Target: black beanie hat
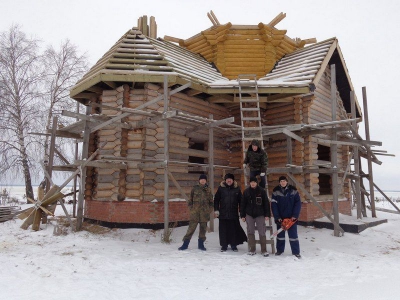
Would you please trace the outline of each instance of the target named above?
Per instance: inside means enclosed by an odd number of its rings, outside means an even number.
[[[250,182],[257,182],[258,183],[257,177],[250,177]]]
[[[225,180],[230,178],[230,179],[234,180],[234,175],[230,173],[227,173],[224,178]]]
[[[284,176],[280,176],[279,178],[279,182],[282,180],[288,181],[286,177]]]
[[[251,143],[251,145],[254,145],[260,147],[260,141],[256,139],[253,139]]]
[[[203,179],[207,180],[207,176],[205,174],[201,174],[199,177],[199,180]]]

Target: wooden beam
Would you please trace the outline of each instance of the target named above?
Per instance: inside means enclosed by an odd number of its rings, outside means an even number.
[[[170,233],[169,232],[169,186],[168,175],[169,171],[168,167],[169,155],[169,119],[165,118],[163,122],[164,132],[164,160],[165,164],[164,169],[164,242],[169,242]],[[166,75],[164,77],[163,110],[164,116],[169,110],[169,99],[170,95],[168,95],[168,79]]]
[[[360,174],[360,170],[359,166],[360,162],[359,149],[358,147],[354,147],[353,152],[354,150],[354,168],[356,177],[354,186],[355,190],[356,205],[357,215],[357,219],[361,219],[362,217],[361,197]],[[351,109],[351,113],[353,120],[356,116],[356,112],[355,95],[354,91],[350,92]],[[353,122],[352,123],[352,127],[354,131],[357,131],[357,122],[355,121]]]
[[[214,188],[214,129],[213,131],[214,126],[209,126],[209,130],[208,133],[209,137],[208,146],[208,152],[209,160],[208,158],[209,163],[208,174],[209,178],[208,183],[213,194]],[[210,214],[210,231],[214,233],[214,213],[213,210]],[[209,114],[209,119],[213,121],[213,114]]]
[[[137,110],[143,109],[144,108],[148,106],[163,100],[164,96],[164,94],[160,94],[155,98],[142,104],[135,108]],[[169,96],[173,95],[190,87],[191,85],[191,83],[189,82],[175,89],[170,91]]]
[[[373,176],[372,161],[371,157],[372,155],[371,148],[367,146],[367,155],[369,179],[370,192],[371,196],[370,198],[371,200],[371,207],[372,217],[377,217],[376,214],[375,206],[374,187]],[[366,91],[366,87],[362,87],[363,103],[364,113],[365,131],[366,141],[370,141],[369,117],[368,108],[368,104]]]
[[[102,128],[106,127],[106,126],[116,122],[132,114],[127,112],[122,114],[121,114],[114,117],[109,120],[102,123],[96,126],[90,128],[90,133],[92,133]]]
[[[178,182],[175,179],[173,175],[169,170],[168,172],[169,178],[171,179],[178,190],[181,194],[184,200],[185,199],[187,201],[189,200],[188,196],[186,194],[182,189]]]
[[[233,118],[235,117],[229,117],[231,118],[220,119],[222,120],[217,120],[211,123],[204,125],[209,128],[216,127],[227,124],[232,123],[233,123],[235,119]]]
[[[338,166],[338,159],[337,146],[334,142],[330,147],[331,161],[331,165],[333,172],[331,176],[332,184],[331,182],[332,187],[333,199],[333,214],[335,222],[334,224],[339,224],[339,209],[338,204],[339,206],[338,198],[339,200],[338,181],[338,172],[337,174]],[[337,113],[337,99],[336,94],[337,90],[336,83],[336,68],[335,64],[330,65],[331,71],[331,90],[330,88],[331,96],[331,105],[332,121],[336,121]],[[334,234],[336,237],[340,236],[339,229],[336,225],[334,229]],[[337,132],[333,132],[331,138],[333,142],[337,141]]]
[[[208,18],[209,18],[213,25],[213,26],[217,26],[218,24],[213,18],[210,13],[207,13]]]
[[[83,219],[83,209],[84,195],[86,183],[86,167],[82,167],[81,170],[80,185],[78,198],[77,215],[77,219],[76,230],[79,231],[82,229]],[[81,157],[83,159],[87,159],[88,157],[89,143],[90,133],[89,122],[85,120],[84,121],[83,141]],[[91,111],[92,107],[87,105],[86,110],[86,114],[87,116],[91,114]]]
[[[399,214],[400,212],[400,210],[394,202],[392,201],[391,200],[375,183],[374,182],[374,187],[383,195],[385,199],[389,201],[392,205],[398,212]]]
[[[290,137],[302,143],[304,143],[304,138],[301,137],[288,130],[285,128],[283,128],[282,132],[289,137]]]
[[[274,27],[276,25],[282,20],[286,17],[286,13],[280,12],[282,13],[280,13],[271,21],[267,24],[267,26],[272,27]]]
[[[108,162],[96,160],[97,161],[93,161],[87,162],[86,166],[91,167],[101,168],[106,169],[127,169],[127,165],[123,163]],[[73,164],[78,166],[86,162],[85,160],[75,160]]]
[[[215,14],[214,14],[212,10],[210,10],[210,14],[214,20],[217,25],[220,25],[220,23],[217,18]]]
[[[180,44],[184,42],[184,40],[179,38],[173,37],[172,36],[164,35],[164,38],[163,39],[167,41],[176,43]]]
[[[303,186],[303,185],[298,182],[292,174],[288,173],[287,172],[288,177],[293,181],[296,187],[297,188],[301,189],[319,210],[331,221],[335,228],[337,228],[341,233],[342,231],[342,235],[344,234],[344,230],[340,227],[339,223],[334,220],[330,215],[318,202]]]
[[[62,161],[64,161],[64,163],[69,164],[71,163],[61,154],[63,153],[61,153],[55,148],[54,150],[55,152]]]

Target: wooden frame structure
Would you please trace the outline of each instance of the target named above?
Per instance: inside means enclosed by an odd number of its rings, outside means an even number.
[[[303,205],[310,203],[318,209],[318,214],[304,217],[305,223],[322,215],[327,216],[335,226],[335,235],[339,236],[345,231],[339,226],[340,198],[344,190],[348,202],[351,194],[355,195],[358,219],[366,215],[365,192],[361,177],[367,177],[373,188],[372,163],[382,164],[375,156],[383,153],[370,149],[383,143],[370,140],[369,133],[364,141],[357,132],[357,123],[361,121],[361,113],[342,54],[335,38],[302,49],[305,45],[316,40],[291,39],[274,27],[285,15],[281,14],[267,25],[261,24],[255,26],[221,25],[214,14],[209,13],[213,27],[185,41],[175,38],[155,39],[154,29],[150,36],[145,35],[145,18],[139,19],[139,27],[128,31],[71,90],[71,97],[86,105],[86,114],[64,111],[63,115],[79,119],[76,123],[58,130],[53,127],[52,136],[67,137],[83,141],[81,160],[62,166],[50,166],[50,170],[72,170],[78,168],[90,154],[96,151],[101,143],[106,143],[93,162],[86,162],[87,168],[82,168],[78,202],[78,218],[77,229],[81,228],[84,215],[84,200],[88,206],[96,192],[98,209],[117,211],[119,204],[133,197],[156,207],[161,197],[163,208],[146,206],[147,211],[163,210],[164,236],[170,226],[171,218],[170,201],[171,195],[185,199],[190,188],[189,182],[194,183],[194,176],[190,172],[208,172],[210,186],[214,190],[215,180],[228,171],[241,175],[241,131],[237,80],[229,80],[246,71],[257,70],[258,98],[264,111],[262,132],[272,164],[268,171],[270,187],[280,174],[287,174],[302,195]],[[232,58],[260,42],[245,44],[247,40],[261,40],[270,51],[260,53],[273,62],[274,68],[261,71],[246,57]],[[319,175],[331,177],[331,205],[326,207],[326,197],[319,195]],[[318,159],[317,145],[330,147],[330,161]],[[207,142],[207,150],[190,149],[189,140],[194,144],[199,141]],[[360,158],[368,159],[368,175],[362,175]],[[364,117],[369,128],[365,89],[363,89]],[[236,63],[237,69],[231,73],[228,65],[222,66],[225,62]],[[174,217],[173,222],[186,219],[188,214],[180,210],[180,218]],[[372,216],[376,217],[373,193],[371,200]],[[203,162],[190,162],[190,157],[200,157]],[[85,206],[95,216],[93,207]],[[119,218],[139,218],[128,215]],[[196,54],[201,53],[208,61]],[[218,71],[211,63],[218,65]],[[135,191],[128,188],[135,185]],[[351,171],[351,161],[355,167]],[[157,218],[150,222],[159,222]],[[213,231],[213,221],[210,226]]]

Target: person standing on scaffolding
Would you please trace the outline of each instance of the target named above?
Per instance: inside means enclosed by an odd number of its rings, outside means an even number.
[[[243,166],[244,170],[248,164],[249,165],[250,171],[250,178],[255,177],[258,175],[260,176],[260,181],[259,186],[265,189],[266,183],[266,172],[268,165],[268,158],[267,154],[261,147],[260,141],[256,139],[253,139],[247,151],[244,162]]]

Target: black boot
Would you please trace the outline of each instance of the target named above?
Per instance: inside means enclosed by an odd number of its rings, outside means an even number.
[[[206,248],[204,246],[204,241],[202,239],[198,239],[198,249],[203,250],[201,251],[206,251]]]
[[[177,249],[179,250],[184,250],[188,249],[188,246],[190,242],[190,240],[185,240],[184,239],[183,244],[182,246]]]

